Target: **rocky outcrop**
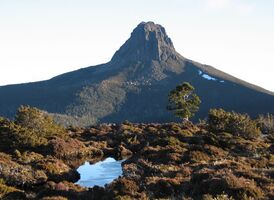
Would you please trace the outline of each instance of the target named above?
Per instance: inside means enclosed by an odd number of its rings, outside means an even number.
[[[169,58],[178,59],[182,57],[176,52],[172,42],[166,33],[165,28],[160,25],[156,24],[152,22],[142,22],[134,29],[130,38],[126,42],[114,55],[111,62],[119,62],[123,61],[134,62],[146,62],[154,60],[157,61],[167,61]]]

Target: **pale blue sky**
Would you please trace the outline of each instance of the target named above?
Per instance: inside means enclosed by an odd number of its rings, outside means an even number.
[[[142,21],[153,21],[165,27],[177,50],[181,55],[199,62],[210,65],[247,81],[261,86],[274,92],[274,5],[274,0],[144,0],[45,0],[0,0],[0,85],[48,79],[58,74],[84,67],[108,62],[114,53],[129,37],[132,30]]]

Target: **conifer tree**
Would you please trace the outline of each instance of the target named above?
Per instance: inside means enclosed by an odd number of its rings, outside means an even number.
[[[199,97],[194,93],[195,88],[189,83],[185,82],[180,85],[178,85],[175,89],[171,91],[168,97],[168,104],[167,109],[172,112],[178,117],[184,120],[189,120],[189,118],[193,117],[196,112],[198,111],[201,101]]]

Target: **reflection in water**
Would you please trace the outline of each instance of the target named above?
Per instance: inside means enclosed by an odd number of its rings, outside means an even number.
[[[122,168],[121,163],[125,160],[116,161],[116,160],[112,158],[108,158],[103,161],[98,162],[94,164],[90,164],[89,162],[86,162],[76,170],[79,172],[81,179],[75,183],[85,187],[92,187],[96,185],[100,186],[104,186],[106,184],[111,182],[115,179],[122,175]]]

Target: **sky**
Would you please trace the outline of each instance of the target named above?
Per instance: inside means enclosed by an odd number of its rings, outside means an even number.
[[[274,91],[274,6],[274,0],[163,0],[49,0],[0,0],[0,85],[12,84],[45,80],[66,72],[108,62],[119,47],[129,38],[132,31],[141,21],[153,21],[164,26],[176,49],[183,56],[201,63],[209,65],[249,82]]]

